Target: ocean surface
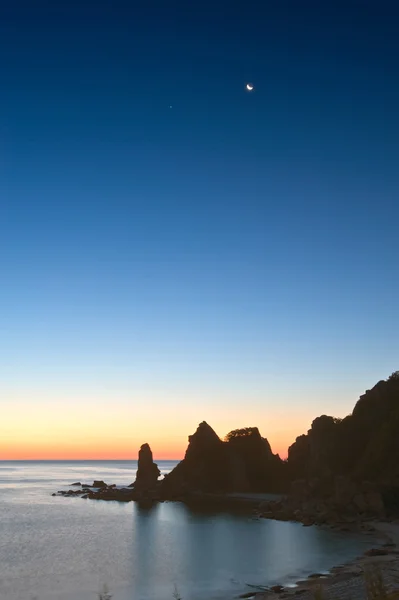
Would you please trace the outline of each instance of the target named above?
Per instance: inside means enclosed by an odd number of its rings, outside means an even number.
[[[0,462],[0,599],[6,600],[96,600],[98,591],[107,583],[114,600],[172,600],[176,589],[185,600],[228,600],[250,589],[247,584],[258,585],[289,584],[310,573],[323,571],[354,557],[372,546],[372,541],[362,536],[325,530],[293,523],[254,519],[245,514],[210,511],[194,511],[179,503],[161,503],[150,509],[142,510],[134,503],[105,502],[50,496],[76,481],[91,483],[95,479],[102,479],[108,483],[127,485],[134,480],[137,463],[133,461],[65,461],[19,462]],[[158,461],[161,471],[166,474],[176,463],[172,461]]]

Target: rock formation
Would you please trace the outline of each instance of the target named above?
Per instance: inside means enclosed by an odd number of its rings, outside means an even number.
[[[124,502],[136,501],[146,506],[151,506],[153,502],[159,499],[159,485],[158,478],[161,474],[157,465],[153,461],[153,456],[149,444],[143,444],[139,451],[138,464],[138,468],[135,482],[127,488],[119,488],[115,484],[109,485],[102,481],[94,481],[92,486],[75,483],[74,486],[81,485],[82,489],[75,490],[59,491],[58,494],[64,496],[80,496],[85,499],[93,499]]]
[[[313,499],[322,499],[325,495],[334,499],[334,509],[351,511],[379,516],[384,513],[384,505],[388,513],[399,513],[399,373],[397,372],[385,381],[381,381],[361,396],[350,415],[341,420],[324,415],[314,420],[308,433],[297,438],[295,443],[288,450],[288,472],[291,480],[304,479],[309,489],[311,482],[319,481],[312,493]]]
[[[282,520],[291,520],[300,521],[307,525],[318,524],[340,525],[385,517],[385,509],[382,495],[374,484],[367,482],[357,484],[352,480],[343,476],[337,476],[327,484],[319,479],[309,480],[304,479],[293,482],[288,496],[275,501],[263,502],[260,508],[260,514],[264,517]]]
[[[92,485],[92,487],[97,488],[104,488],[108,487],[106,483],[104,481],[100,480],[95,480]]]
[[[360,398],[351,414],[342,420],[323,415],[314,420],[307,435],[299,436],[288,452],[288,468],[292,479],[304,477],[309,478],[319,477],[330,478],[340,474],[351,477],[358,481],[370,480],[389,485],[399,485],[399,415],[399,375],[394,374],[386,381],[380,381]]]
[[[190,436],[184,459],[162,480],[158,481],[160,474],[148,443],[140,447],[136,482],[127,489],[118,489],[101,481],[95,481],[92,488],[82,485],[82,490],[62,492],[66,495],[84,495],[83,497],[125,501],[134,500],[151,503],[160,499],[197,499],[206,494],[222,494],[230,492],[284,492],[290,486],[290,491],[286,497],[266,504],[261,512],[266,517],[300,520],[306,524],[346,522],[399,514],[399,372],[395,372],[388,380],[379,382],[359,399],[351,415],[343,419],[322,415],[314,420],[307,434],[299,436],[289,449],[288,461],[283,462],[278,455],[273,454],[269,444],[256,427],[232,430],[223,442],[206,422],[201,422],[195,433]]]
[[[153,490],[157,486],[158,478],[161,474],[157,464],[153,462],[153,455],[150,446],[146,443],[141,446],[138,457],[138,468],[136,476],[136,480],[132,486],[136,492],[141,491]]]
[[[245,480],[247,483],[247,490],[254,492],[266,492],[281,491],[285,486],[285,466],[278,455],[273,454],[269,443],[266,439],[262,437],[257,427],[250,427],[231,431],[226,437],[227,444],[230,454],[238,457],[244,466]],[[238,491],[245,491],[243,488]]]
[[[158,481],[160,474],[158,467],[153,461],[152,452],[148,444],[142,445],[139,452],[136,480],[127,489],[105,484],[103,481],[95,481],[92,486],[82,486],[82,490],[62,492],[63,495],[79,495],[91,499],[149,502],[166,499],[186,499],[194,494],[222,494],[230,492],[268,492],[281,491],[285,483],[286,468],[278,455],[274,455],[267,440],[261,436],[258,428],[254,427],[234,430],[227,435],[225,441],[221,440],[215,432],[206,422],[201,422],[194,434],[189,436],[189,443],[183,460],[162,480]]]
[[[167,497],[174,497],[195,492],[212,493],[235,492],[259,492],[272,491],[282,483],[283,464],[279,457],[272,454],[269,443],[262,438],[257,428],[249,428],[232,431],[223,442],[206,422],[202,422],[193,435],[189,436],[189,444],[184,458],[164,480],[161,487],[163,494]]]
[[[189,443],[184,458],[165,478],[162,483],[162,493],[169,497],[183,495],[188,492],[222,492],[231,490],[228,455],[223,443],[214,431],[206,422],[202,422],[194,434],[189,436]]]

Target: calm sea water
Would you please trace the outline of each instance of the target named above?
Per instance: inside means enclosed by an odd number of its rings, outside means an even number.
[[[142,510],[134,503],[123,504],[51,496],[52,492],[65,488],[74,481],[90,483],[95,479],[104,479],[107,483],[128,484],[134,480],[137,463],[133,461],[103,461],[47,462],[0,462],[0,600],[94,600],[99,589],[107,582],[115,600],[172,600],[175,585],[185,600],[228,600],[249,589],[246,584],[263,585],[292,582],[312,572],[326,570],[361,553],[373,544],[365,538],[292,523],[253,519],[247,515],[218,512],[195,512],[179,503],[162,503],[148,510]],[[157,461],[163,473],[170,471],[175,461]]]

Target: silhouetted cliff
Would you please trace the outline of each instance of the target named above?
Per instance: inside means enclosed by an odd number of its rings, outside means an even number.
[[[371,390],[367,390],[360,398],[354,408],[353,413],[342,420],[323,415],[314,420],[310,429],[306,435],[299,436],[288,452],[288,468],[291,479],[306,478],[329,478],[336,475],[345,475],[359,481],[366,480],[375,481],[382,485],[399,485],[399,372],[395,372],[387,381],[379,381]]]
[[[153,462],[153,455],[150,446],[146,443],[141,446],[138,456],[138,468],[135,481],[130,487],[134,487],[135,491],[144,491],[155,488],[159,477],[161,473],[157,464]]]
[[[389,494],[391,504],[399,504],[399,373],[395,373],[386,381],[381,381],[359,399],[352,414],[343,419],[322,415],[314,420],[307,434],[301,435],[289,449],[288,460],[283,462],[278,455],[274,455],[269,443],[254,426],[231,431],[223,442],[206,422],[201,423],[194,434],[190,436],[185,457],[160,484],[161,495],[166,498],[177,498],[191,493],[262,492],[285,492],[293,481],[299,485],[292,486],[293,496],[302,502],[320,498],[334,498],[334,505],[340,509],[354,501],[356,506],[364,505],[364,512],[381,513],[381,500],[372,494]]]
[[[249,428],[232,431],[223,442],[206,422],[202,422],[195,433],[189,437],[189,444],[184,458],[162,482],[162,493],[167,497],[175,497],[190,492],[254,492],[271,491],[280,487],[283,477],[284,465],[278,456],[273,455],[268,441],[261,436],[257,428]]]
[[[226,436],[227,447],[232,455],[236,455],[243,464],[248,489],[254,492],[264,492],[279,491],[284,487],[283,482],[285,474],[285,466],[278,455],[273,454],[269,443],[267,439],[261,437],[259,430],[255,427],[234,430]]]

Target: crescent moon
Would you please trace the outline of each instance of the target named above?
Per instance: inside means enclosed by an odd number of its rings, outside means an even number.
[[[246,85],[246,89],[249,91],[252,91],[254,88],[255,87],[251,84],[247,83]]]

